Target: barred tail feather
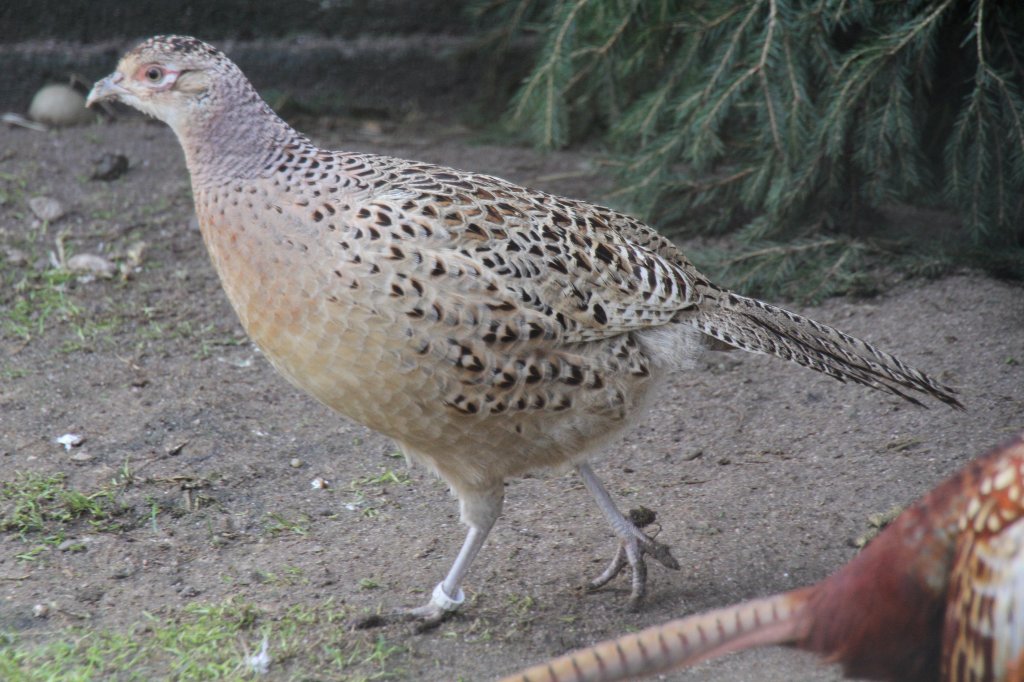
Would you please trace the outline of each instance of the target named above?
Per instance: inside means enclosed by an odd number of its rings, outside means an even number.
[[[767,303],[726,291],[707,295],[707,299],[718,298],[719,306],[707,306],[688,321],[702,332],[731,346],[752,352],[774,355],[820,372],[844,382],[848,380],[891,393],[918,405],[923,405],[917,398],[904,391],[915,391],[929,395],[957,409],[964,409],[953,390],[900,360],[862,340],[800,315]]]
[[[609,682],[632,679],[693,665],[710,658],[753,647],[798,642],[807,637],[810,619],[805,616],[810,587],[672,621],[570,653],[503,679],[500,682]]]

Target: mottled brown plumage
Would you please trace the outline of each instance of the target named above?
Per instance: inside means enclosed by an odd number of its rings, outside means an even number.
[[[610,209],[525,188],[497,178],[383,156],[321,150],[274,115],[230,59],[197,39],[171,36],[151,39],[125,55],[114,74],[96,85],[89,100],[116,99],[169,123],[184,148],[202,234],[225,289],[247,332],[284,376],[332,408],[395,439],[409,457],[435,470],[458,495],[470,536],[434,604],[454,608],[462,576],[501,509],[504,479],[544,466],[574,464],[620,538],[633,573],[634,601],[643,595],[643,553],[675,568],[668,549],[642,534],[620,514],[585,460],[639,418],[647,401],[671,370],[689,367],[701,348],[722,345],[779,356],[845,381],[850,380],[899,395],[916,390],[958,407],[951,390],[864,342],[779,308],[723,290],[705,279],[672,244],[647,225]]]
[[[813,586],[685,618],[583,649],[509,677],[501,682],[606,682],[636,679],[752,647],[783,643],[818,653],[830,661],[841,663],[847,676],[898,682],[1007,682],[1024,680],[1024,440],[1023,436],[975,461],[906,510],[861,553],[836,574]]]

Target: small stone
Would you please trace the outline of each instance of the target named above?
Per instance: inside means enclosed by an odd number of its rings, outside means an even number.
[[[85,463],[90,461],[94,459],[92,455],[84,451],[79,451],[71,455],[69,459],[74,462],[79,463]]]
[[[143,241],[136,241],[125,252],[125,258],[129,268],[134,270],[139,267],[142,263],[145,251],[148,246],[147,242]]]
[[[11,248],[6,248],[5,253],[6,259],[8,264],[15,267],[20,267],[28,264],[28,259],[25,253],[19,249]]]
[[[113,263],[102,257],[94,254],[82,253],[73,256],[67,260],[66,265],[67,269],[72,272],[104,278],[112,278],[117,272],[117,267]]]
[[[293,468],[301,468],[304,463],[300,458],[292,458],[290,461],[290,466]]]
[[[107,152],[92,161],[93,165],[90,180],[112,181],[120,177],[128,170],[129,166],[128,158],[123,154]]]
[[[67,433],[56,438],[55,442],[60,445],[64,446],[65,450],[70,450],[74,447],[80,446],[85,440],[83,436],[79,434]]]
[[[53,223],[65,215],[66,211],[62,203],[56,199],[51,197],[40,196],[29,199],[29,206],[32,211],[40,220]]]
[[[112,579],[124,579],[130,577],[134,571],[128,566],[123,566],[113,570],[108,576]]]
[[[311,487],[314,489],[329,489],[329,481],[322,477],[315,477],[311,482]]]
[[[96,116],[85,107],[85,97],[69,86],[60,84],[52,84],[43,87],[35,94],[29,107],[28,114],[31,119],[43,123],[55,126],[67,126],[85,123],[93,121]]]
[[[84,584],[75,590],[75,596],[78,601],[89,604],[98,602],[105,595],[105,590],[100,585],[94,584]]]
[[[50,612],[50,608],[47,604],[39,603],[34,605],[32,611],[33,617],[38,618],[47,618]]]
[[[168,447],[165,451],[168,456],[175,456],[179,454],[185,447],[190,442],[187,440],[185,440]]]

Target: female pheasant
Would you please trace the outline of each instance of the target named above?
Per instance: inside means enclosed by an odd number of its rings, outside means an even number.
[[[900,682],[1008,682],[1024,680],[1024,440],[1022,436],[978,459],[906,510],[852,561],[829,578],[813,586],[678,620],[574,652],[507,678],[501,682],[607,682],[636,679],[744,649],[773,644],[787,644],[824,655],[829,661],[842,663],[846,676]]]
[[[191,37],[163,36],[145,41],[122,58],[115,72],[95,85],[88,101],[118,100],[168,123],[185,152],[201,232],[225,290],[245,329],[281,374],[335,410],[395,439],[407,455],[440,475],[458,496],[468,536],[449,573],[417,615],[433,622],[463,602],[460,583],[502,508],[504,479],[541,467],[574,464],[623,544],[596,587],[631,565],[634,604],[645,591],[644,553],[673,569],[678,567],[668,548],[645,535],[620,513],[586,460],[637,420],[670,370],[690,367],[701,348],[736,348],[775,355],[839,379],[863,384],[918,402],[908,392],[920,392],[959,408],[952,390],[865,342],[783,309],[724,290],[703,277],[672,243],[641,222],[607,208],[531,190],[494,177],[382,156],[321,150],[275,115],[233,62],[212,46]]]

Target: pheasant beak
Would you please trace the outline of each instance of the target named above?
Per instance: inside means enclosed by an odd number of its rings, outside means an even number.
[[[111,100],[120,100],[123,95],[129,94],[129,91],[120,84],[124,79],[124,75],[119,72],[114,72],[96,83],[88,95],[85,106],[89,107],[96,103]]]

